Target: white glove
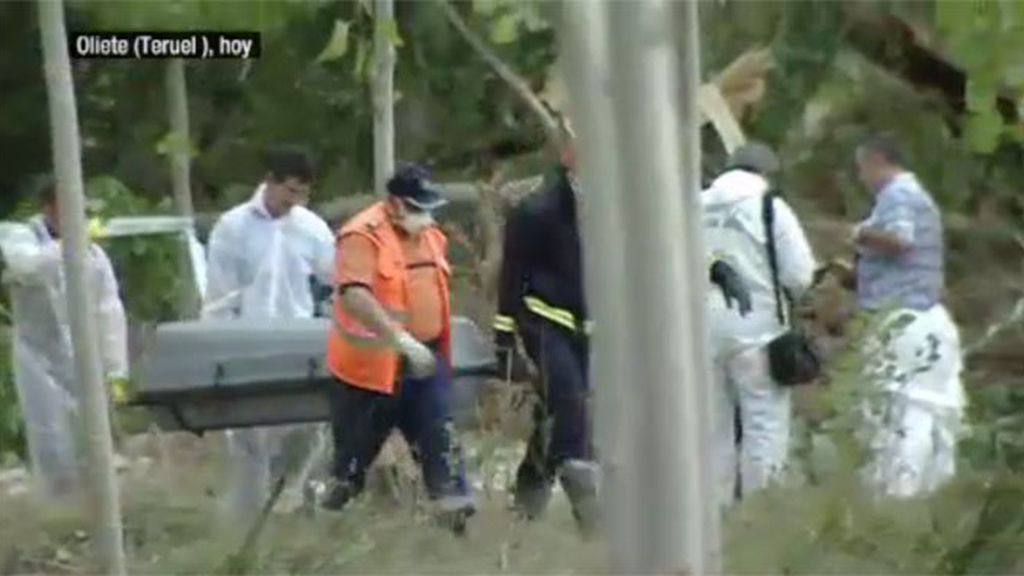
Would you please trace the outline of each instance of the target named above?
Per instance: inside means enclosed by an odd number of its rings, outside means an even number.
[[[402,331],[398,336],[396,342],[396,347],[401,354],[408,360],[410,374],[415,378],[425,378],[433,374],[437,368],[437,359],[433,352],[426,346],[417,340],[407,332]]]

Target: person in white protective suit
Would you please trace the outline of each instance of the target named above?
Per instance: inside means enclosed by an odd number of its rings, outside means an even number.
[[[955,474],[955,453],[966,401],[961,379],[962,355],[957,327],[941,300],[944,282],[943,228],[938,206],[912,173],[904,170],[904,155],[894,137],[885,133],[868,138],[855,152],[860,180],[876,195],[870,218],[852,227],[851,240],[857,250],[856,279],[858,307],[873,316],[875,330],[864,347],[868,382],[871,386],[866,404],[872,460],[865,472],[871,485],[881,494],[900,497],[929,493]]]
[[[786,330],[786,326],[779,322],[771,269],[767,252],[767,234],[762,216],[763,201],[770,188],[768,177],[779,169],[779,161],[771,149],[761,143],[749,143],[736,150],[728,161],[726,168],[702,193],[705,244],[712,259],[726,261],[738,274],[750,293],[750,312],[745,314],[731,307],[720,291],[712,290],[708,293],[709,328],[713,358],[715,404],[716,408],[713,449],[720,500],[726,505],[737,494],[746,495],[765,487],[783,470],[789,449],[791,401],[789,389],[777,385],[770,376],[766,345]],[[795,214],[784,200],[775,196],[773,233],[777,254],[778,277],[781,288],[792,299],[799,298],[811,285],[815,264],[811,248]]]
[[[30,467],[40,495],[47,499],[65,496],[76,489],[80,476],[77,411],[82,391],[76,376],[71,342],[55,186],[51,177],[37,177],[34,187],[44,198],[43,212],[25,224],[6,224],[0,232],[0,248],[4,262],[3,282],[9,289],[13,320],[13,365],[17,393],[24,420]],[[89,285],[94,291],[97,326],[105,375],[115,394],[122,393],[128,374],[127,327],[116,278],[110,260],[102,248],[92,243],[89,254]]]
[[[268,151],[265,160],[266,175],[250,200],[223,214],[211,232],[208,244],[207,283],[202,318],[308,318],[314,316],[313,279],[325,286],[330,286],[333,270],[335,238],[326,222],[305,207],[314,173],[309,153],[299,147],[283,146]],[[280,457],[281,446],[289,428],[252,428],[228,431],[232,476],[227,505],[233,513],[246,516],[258,511],[268,496],[271,483],[271,457]]]

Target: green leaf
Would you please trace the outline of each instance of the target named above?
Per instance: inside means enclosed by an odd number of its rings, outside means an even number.
[[[369,55],[369,51],[367,47],[367,43],[362,40],[358,40],[356,47],[356,56],[353,71],[353,76],[360,80],[366,76],[366,66]]]
[[[510,12],[503,15],[493,22],[490,31],[490,37],[492,42],[500,45],[513,43],[516,39],[518,35],[518,26],[520,19],[520,15],[514,12]]]
[[[335,23],[331,36],[321,52],[314,62],[321,63],[337,59],[342,57],[348,52],[349,44],[349,35],[350,23],[339,19]]]
[[[980,74],[973,74],[968,80],[966,88],[966,102],[968,111],[982,113],[989,110],[994,106],[996,101],[997,83],[990,82],[985,79],[979,78]]]
[[[541,7],[540,3],[534,2],[528,2],[523,7],[524,12],[523,21],[528,31],[533,32],[537,32],[549,29],[551,25],[543,16],[541,12]]]
[[[947,31],[951,31],[972,26],[975,13],[973,2],[968,1],[948,0],[936,2],[936,22],[940,29]]]
[[[166,155],[180,153],[188,153],[191,157],[195,155],[196,151],[191,145],[187,138],[181,133],[174,131],[170,131],[156,144],[155,148],[157,153],[161,155]]]
[[[1002,120],[997,111],[993,108],[984,113],[972,115],[968,121],[966,135],[966,140],[971,150],[983,154],[991,154],[997,146],[1004,127]]]
[[[393,46],[397,48],[402,47],[404,43],[400,35],[396,20],[392,18],[379,21],[377,25],[381,31],[388,39]]]
[[[497,0],[473,0],[472,5],[474,12],[482,16],[491,16],[498,10],[502,3]]]

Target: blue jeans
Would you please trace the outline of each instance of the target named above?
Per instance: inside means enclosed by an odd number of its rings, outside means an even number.
[[[433,500],[444,498],[469,499],[464,460],[451,417],[452,373],[448,361],[439,358],[437,371],[431,376],[421,379],[401,377],[392,395],[362,389],[342,382],[333,383],[329,390],[334,448],[333,474],[337,480],[350,486],[354,496],[364,488],[366,470],[370,466],[393,429],[398,428],[408,443],[421,468],[428,495]]]

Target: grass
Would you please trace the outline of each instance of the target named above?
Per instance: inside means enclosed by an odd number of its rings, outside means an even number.
[[[432,525],[428,517],[410,504],[389,505],[370,497],[359,500],[342,514],[320,514],[311,518],[295,513],[273,513],[246,563],[226,563],[238,550],[248,526],[229,523],[218,513],[223,461],[218,444],[209,439],[184,448],[172,446],[144,467],[137,467],[122,477],[125,538],[130,574],[407,574],[592,574],[608,572],[607,544],[600,540],[586,542],[577,535],[565,499],[557,495],[546,518],[534,524],[521,524],[508,512],[505,492],[480,492],[481,508],[466,538],[458,538]],[[1008,473],[1002,476],[968,470],[932,497],[902,501],[876,501],[859,489],[852,475],[833,469],[816,485],[796,483],[764,492],[729,511],[725,520],[726,561],[728,574],[1024,574],[1024,477]],[[8,498],[0,505],[0,573],[88,574],[96,572],[83,509],[73,505],[40,506],[25,498]],[[514,458],[514,452],[496,452],[477,461]]]
[[[481,507],[466,538],[458,538],[432,524],[427,516],[411,506],[388,506],[369,498],[359,500],[342,514],[320,514],[311,518],[295,513],[273,513],[245,569],[237,572],[286,574],[493,573],[598,573],[606,571],[607,559],[603,542],[585,542],[578,536],[564,498],[555,498],[545,520],[528,525],[518,522],[508,510],[504,493],[491,492],[489,496],[480,493]],[[238,550],[248,526],[228,524],[219,513],[220,470],[219,449],[211,442],[202,442],[190,458],[174,452],[171,466],[156,461],[121,478],[126,552],[131,574],[209,574],[224,571],[227,559]],[[88,574],[96,571],[84,509],[72,504],[41,506],[26,498],[11,498],[0,507],[0,573]]]

